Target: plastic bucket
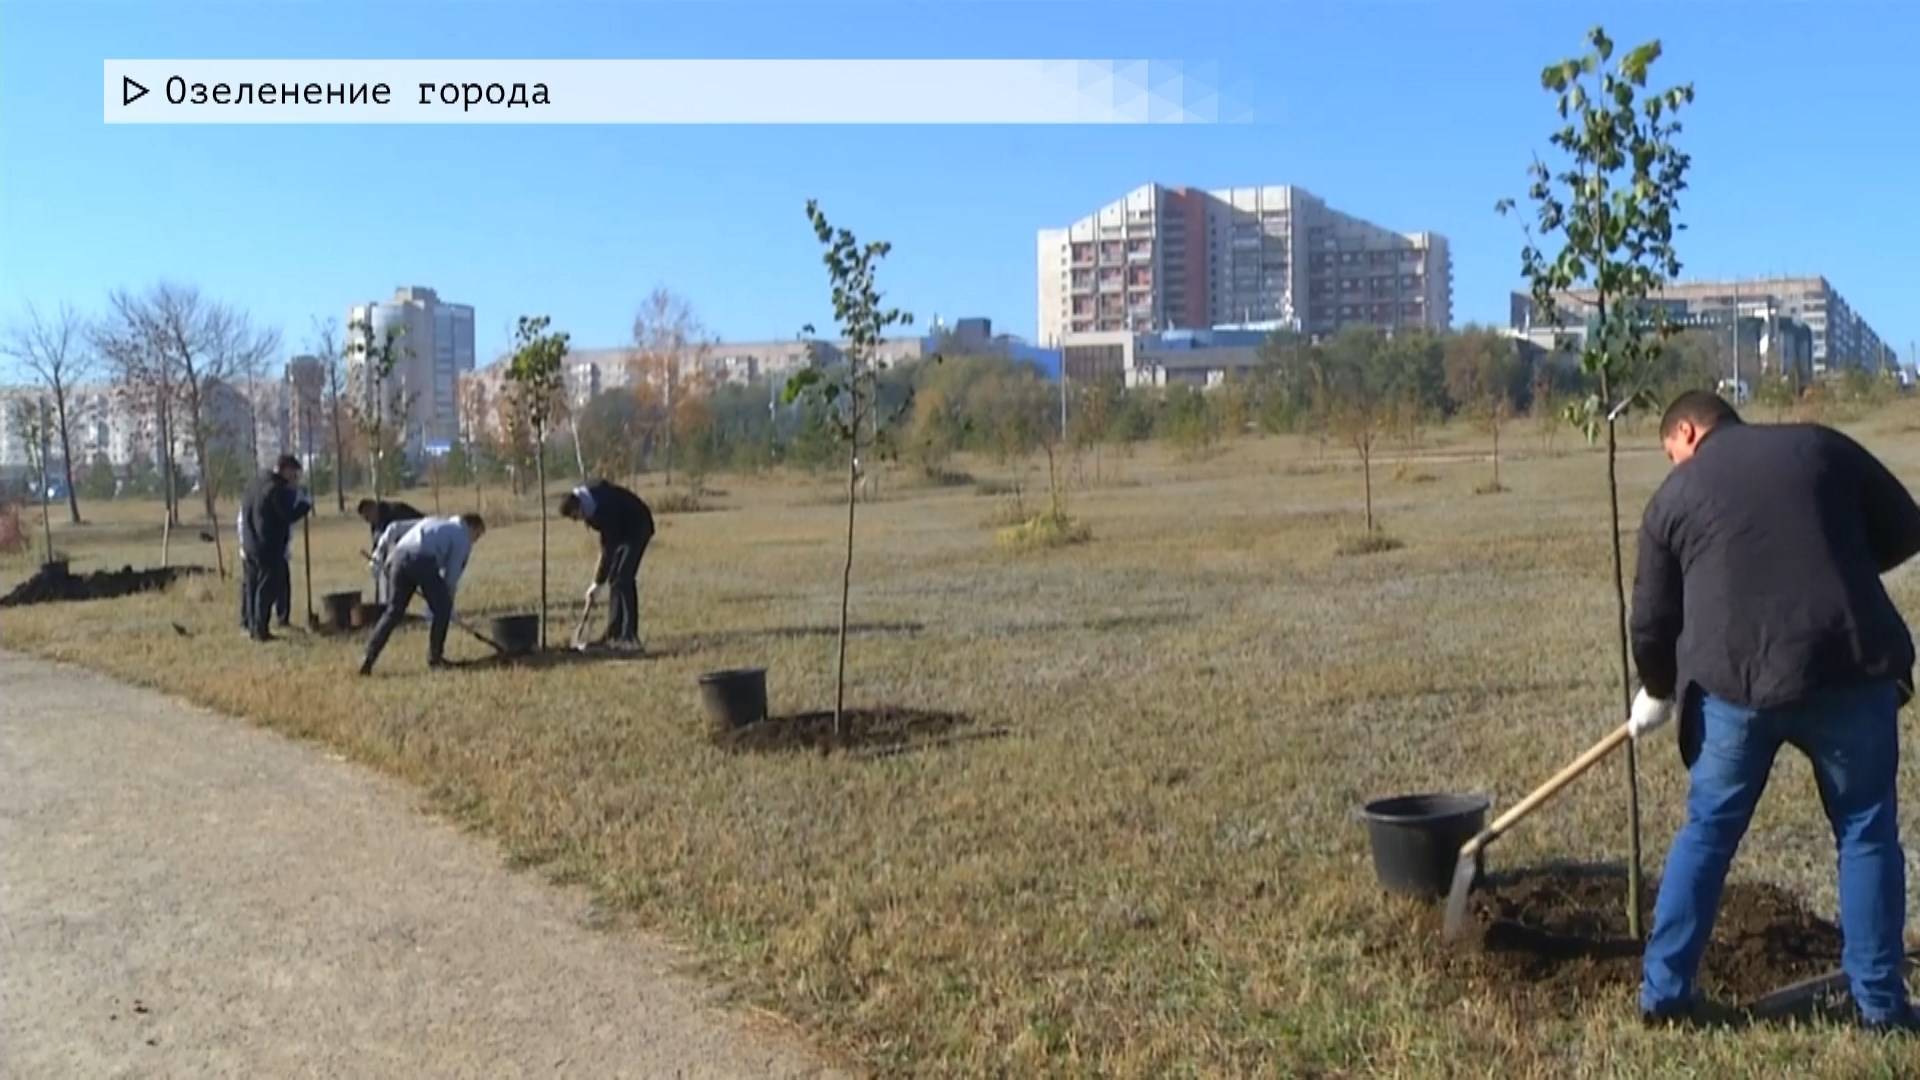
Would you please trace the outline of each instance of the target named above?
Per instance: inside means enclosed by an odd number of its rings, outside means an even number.
[[[337,630],[347,630],[352,627],[356,611],[360,603],[361,594],[359,590],[325,594],[322,599],[327,623]]]
[[[1374,866],[1381,885],[1390,892],[1417,897],[1436,898],[1445,895],[1450,889],[1460,848],[1484,827],[1491,800],[1483,795],[1429,793],[1382,798],[1365,804],[1360,814],[1368,832]]]
[[[508,655],[521,655],[533,652],[537,645],[540,619],[538,615],[513,615],[493,618],[490,624],[492,640]]]
[[[714,731],[724,734],[763,720],[768,716],[768,702],[766,668],[725,670],[702,675],[699,679],[702,702]]]

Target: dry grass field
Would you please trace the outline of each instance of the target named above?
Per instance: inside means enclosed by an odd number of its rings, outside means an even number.
[[[1486,792],[1507,806],[1619,721],[1602,459],[1565,434],[1554,457],[1516,428],[1501,494],[1475,495],[1488,476],[1471,431],[1436,432],[1417,461],[1379,467],[1376,506],[1398,550],[1338,556],[1356,530],[1361,482],[1349,456],[1290,439],[1243,439],[1198,462],[1146,448],[1070,493],[1090,542],[1030,552],[995,543],[998,497],[888,478],[861,512],[849,702],[958,712],[1008,735],[889,756],[727,753],[708,744],[695,679],[716,668],[766,665],[776,714],[830,707],[841,515],[828,477],[715,478],[714,512],[667,516],[641,576],[648,658],[427,672],[421,631],[398,634],[374,679],[355,678],[359,642],[308,635],[256,648],[238,630],[231,586],[200,579],[145,597],[0,610],[0,645],[70,660],[244,716],[418,782],[442,812],[496,837],[516,863],[594,889],[610,905],[690,942],[743,999],[792,1017],[856,1063],[883,1075],[979,1075],[1912,1075],[1920,1049],[1828,1024],[1642,1032],[1629,985],[1550,1014],[1515,1010],[1498,988],[1461,981],[1436,943],[1433,912],[1382,897],[1353,811],[1370,796],[1437,789]],[[1825,914],[1835,910],[1831,843],[1805,765],[1783,758],[1734,877],[1780,884]],[[1618,861],[1626,851],[1623,764],[1612,760],[1492,848],[1492,866]],[[536,593],[538,533],[532,510],[489,492],[488,514],[501,523],[478,548],[462,598],[471,615],[528,610]],[[55,530],[79,570],[156,561],[155,507],[94,506],[95,525]],[[1685,779],[1670,737],[1642,754],[1649,875],[1656,873],[1680,812]],[[364,584],[361,525],[326,512],[314,532],[316,593]],[[1905,402],[1850,429],[1920,487],[1920,410]],[[594,549],[581,528],[556,521],[554,639],[569,632]],[[1628,532],[1666,467],[1650,432],[1636,431],[1621,464]],[[1920,579],[1908,568],[1891,579],[1908,617],[1920,615]],[[478,661],[486,649],[455,632],[452,655]],[[31,569],[19,560],[0,566],[0,592]],[[1906,807],[1909,844],[1920,844],[1919,800]],[[175,552],[211,562],[211,549],[195,542]],[[1006,470],[966,462],[983,481]]]

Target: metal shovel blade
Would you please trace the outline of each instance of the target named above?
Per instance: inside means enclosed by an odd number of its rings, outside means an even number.
[[[1471,848],[1463,850],[1457,861],[1450,889],[1446,900],[1443,929],[1444,939],[1450,942],[1458,939],[1463,932],[1467,922],[1469,896],[1482,868],[1479,847],[1476,842]]]

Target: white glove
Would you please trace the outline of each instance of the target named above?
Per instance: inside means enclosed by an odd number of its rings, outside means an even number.
[[[1631,707],[1628,725],[1631,736],[1636,739],[1649,732],[1659,729],[1672,719],[1674,707],[1671,701],[1654,698],[1643,688],[1636,694]]]

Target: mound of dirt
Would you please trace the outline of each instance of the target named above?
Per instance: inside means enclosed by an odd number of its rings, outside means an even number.
[[[1004,728],[972,729],[973,720],[961,714],[887,706],[845,711],[845,730],[836,736],[831,710],[771,718],[733,731],[713,734],[715,744],[734,752],[857,751],[877,756],[970,738],[1005,734]]]
[[[99,571],[83,575],[72,574],[61,565],[43,567],[0,600],[0,607],[21,606],[46,602],[109,599],[166,588],[177,579],[209,572],[204,567],[190,566],[143,569],[137,570],[128,565],[117,571]]]
[[[1476,940],[1452,947],[1439,940],[1437,932],[1428,938],[1428,947],[1439,950],[1439,966],[1462,990],[1492,996],[1526,1016],[1568,1016],[1592,1001],[1634,1002],[1641,977],[1641,950],[1627,933],[1625,872],[1612,868],[1548,867],[1490,877],[1471,898]],[[1842,937],[1837,926],[1812,914],[1792,895],[1774,885],[1737,882],[1727,885],[1701,974],[1701,990],[1710,999],[1728,1006],[1746,1003],[1786,984],[1838,967]],[[1655,883],[1647,882],[1649,906]]]

